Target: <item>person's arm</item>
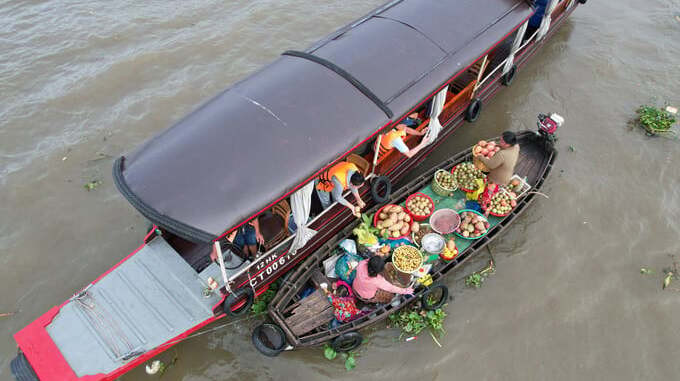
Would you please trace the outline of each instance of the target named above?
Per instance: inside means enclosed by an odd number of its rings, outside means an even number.
[[[334,200],[343,205],[351,210],[354,215],[358,214],[357,213],[355,206],[345,199],[343,195],[343,187],[341,183],[337,179],[334,175],[332,181],[334,185],[333,190],[332,188],[331,194]]]
[[[386,291],[398,294],[413,294],[413,287],[403,288],[394,285],[386,280],[382,275],[377,275],[373,281],[377,287]]]
[[[504,163],[504,156],[502,152],[503,151],[498,151],[498,152],[491,157],[492,158],[487,158],[483,156],[475,156],[490,169],[494,169],[500,166]]]
[[[406,133],[410,135],[421,136],[425,135],[429,129],[429,127],[424,128],[422,131],[419,131],[415,129],[409,127],[405,127],[404,130]]]
[[[421,150],[426,146],[423,139],[417,146],[412,149],[408,148],[401,138],[395,138],[392,143],[393,147],[403,154],[407,157],[410,158],[417,154]]]
[[[361,198],[360,195],[358,191],[358,187],[354,185],[350,182],[349,181],[355,172],[355,171],[351,170],[347,172],[348,183],[348,187],[356,200],[359,207],[362,208],[366,205]]]
[[[265,243],[265,239],[261,233],[259,223],[259,216],[252,221],[252,226],[253,226],[255,230],[256,240],[259,244],[263,245]]]

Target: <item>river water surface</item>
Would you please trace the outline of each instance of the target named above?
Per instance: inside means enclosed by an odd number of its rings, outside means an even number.
[[[464,289],[462,278],[487,264],[488,253],[448,280],[456,299],[447,307],[446,334],[439,349],[426,334],[409,343],[397,342],[396,330],[371,331],[352,372],[346,372],[341,361],[327,362],[318,349],[301,350],[270,359],[259,355],[250,343],[251,320],[186,341],[159,357],[166,361],[179,358],[163,377],[169,380],[359,379],[482,380],[671,380],[680,378],[680,288],[662,291],[663,268],[672,265],[674,253],[680,256],[680,142],[648,137],[630,125],[637,105],[650,102],[680,104],[680,0],[593,0],[579,8],[540,52],[518,74],[511,88],[504,89],[486,106],[478,123],[464,125],[422,166],[422,170],[484,137],[498,136],[503,130],[533,128],[537,112],[557,111],[567,119],[560,135],[558,165],[543,190],[550,198],[540,198],[491,247],[498,269],[479,290]],[[110,177],[112,161],[183,116],[206,99],[270,61],[287,49],[300,49],[382,3],[378,0],[278,1],[164,1],[0,0],[0,309],[0,313],[17,311],[14,316],[0,317],[0,380],[10,379],[9,362],[17,351],[11,335],[111,267],[139,245],[146,222],[117,192]],[[124,380],[150,380],[141,368],[123,376]],[[90,193],[82,185],[98,179],[103,183]],[[640,274],[641,267],[654,269],[655,275]]]

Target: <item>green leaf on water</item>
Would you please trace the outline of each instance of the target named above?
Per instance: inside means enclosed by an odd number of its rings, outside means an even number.
[[[330,345],[326,344],[325,346],[324,344],[324,357],[329,360],[333,360],[337,357],[337,353]]]
[[[667,288],[670,284],[673,277],[673,273],[671,272],[669,272],[666,276],[663,283],[663,289]]]
[[[641,268],[640,270],[641,274],[649,275],[650,274],[654,274],[654,271],[650,269],[645,268]]]
[[[96,189],[98,186],[102,184],[102,181],[100,180],[94,180],[89,182],[84,185],[84,188],[89,191]]]
[[[349,354],[351,355],[348,355],[346,360],[345,363],[345,367],[347,371],[353,370],[356,366],[356,362],[355,358],[353,354]]]

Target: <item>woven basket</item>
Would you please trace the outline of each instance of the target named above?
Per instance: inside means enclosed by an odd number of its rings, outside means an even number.
[[[433,192],[440,196],[444,197],[448,197],[453,195],[451,194],[458,189],[457,187],[451,188],[453,189],[446,188],[439,184],[437,180],[437,174],[441,172],[447,173],[445,172],[448,172],[442,169],[441,169],[436,171],[433,177],[431,185]]]

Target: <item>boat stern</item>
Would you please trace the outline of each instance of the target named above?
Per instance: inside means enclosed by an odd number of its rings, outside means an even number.
[[[42,381],[61,380],[66,381],[79,379],[64,357],[61,352],[48,333],[46,328],[52,321],[61,308],[56,306],[15,334],[14,338],[18,345],[19,351],[17,357],[11,361],[11,371],[17,381]],[[101,379],[101,377],[87,377],[91,380]]]

